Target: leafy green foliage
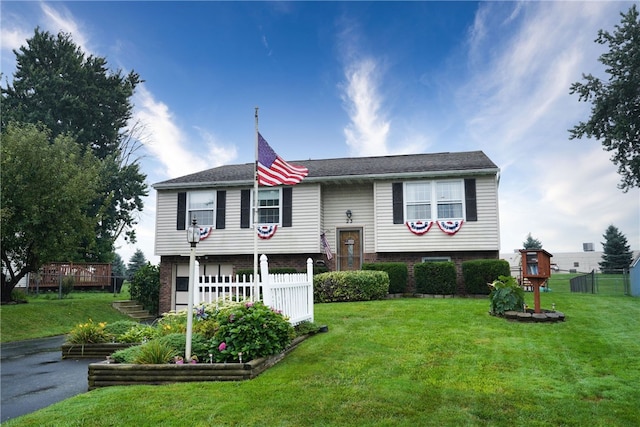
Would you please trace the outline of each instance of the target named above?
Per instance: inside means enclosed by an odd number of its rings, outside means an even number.
[[[510,276],[510,267],[508,261],[504,260],[489,259],[483,260],[473,260],[462,262],[462,268],[463,278],[467,294],[482,295],[486,295],[490,293],[488,284],[502,276]]]
[[[522,311],[525,303],[524,296],[524,291],[519,285],[515,277],[509,276],[501,276],[490,284],[491,292],[489,296],[491,309],[492,313],[500,315],[503,315],[505,311]]]
[[[90,318],[87,322],[76,325],[71,331],[67,337],[67,341],[70,343],[79,344],[102,343],[109,341],[104,329],[106,325],[106,322],[95,323]]]
[[[2,282],[2,301],[9,302],[12,289],[28,272],[36,272],[45,263],[71,258],[81,241],[93,233],[92,221],[82,212],[96,195],[96,183],[98,174],[97,159],[89,152],[83,152],[75,141],[67,136],[59,136],[50,144],[50,132],[40,125],[22,124],[11,124],[3,129],[0,160],[0,178],[2,185],[0,196],[0,220],[2,232],[0,236],[0,248],[2,263],[2,271],[8,273],[8,279],[4,274],[0,275]]]
[[[67,296],[73,291],[75,283],[75,280],[73,276],[66,276],[62,279],[61,288],[61,293],[63,297]]]
[[[139,351],[135,354],[134,363],[139,364],[164,364],[170,362],[177,354],[176,349],[161,340],[153,340],[141,345]]]
[[[277,312],[266,306],[261,302],[246,302],[221,308],[216,316],[220,326],[212,342],[214,349],[213,357],[215,361],[219,362],[239,360],[241,352],[243,361],[248,361],[256,358],[278,354],[285,350],[295,335],[294,329],[288,321],[281,313]]]
[[[622,273],[622,269],[628,269],[630,266],[633,258],[633,254],[625,236],[621,233],[617,227],[610,225],[603,236],[605,240],[602,244],[604,253],[602,257],[602,261],[599,264],[600,268],[603,273]]]
[[[130,293],[132,298],[142,304],[144,308],[154,315],[158,314],[159,310],[159,301],[160,279],[159,267],[149,263],[139,269],[138,269],[131,281]]]
[[[198,333],[193,333],[192,335],[191,352],[201,361],[208,360],[213,347],[211,340]],[[184,356],[186,349],[186,334],[169,334],[156,339],[165,346],[170,347],[175,349],[175,352],[173,356]]]
[[[362,268],[363,270],[386,271],[389,277],[389,293],[404,293],[407,289],[408,269],[406,263],[396,262],[382,262],[378,263],[363,263]]]
[[[121,333],[118,337],[116,341],[124,343],[140,343],[154,339],[160,335],[160,331],[156,328],[150,325],[140,324],[135,324],[129,329],[125,332]]]
[[[389,277],[387,273],[383,271],[361,271],[342,271],[322,273],[314,276],[314,299],[315,303],[334,302],[357,301],[366,301],[386,298],[389,288]]]
[[[36,29],[32,38],[15,53],[17,66],[13,82],[0,89],[3,109],[0,118],[0,128],[4,134],[12,122],[45,125],[50,131],[50,141],[61,135],[66,135],[82,146],[82,153],[93,153],[100,163],[98,178],[83,180],[99,188],[95,198],[85,204],[79,212],[92,220],[92,231],[76,249],[73,257],[65,260],[95,262],[110,262],[113,255],[113,243],[122,232],[130,241],[135,241],[136,212],[141,211],[143,206],[142,196],[147,195],[146,175],[141,172],[138,159],[132,156],[139,146],[139,126],[129,124],[133,108],[130,99],[141,80],[138,74],[132,71],[127,75],[110,71],[105,58],[85,55],[73,41],[70,34],[60,33],[56,36]],[[64,209],[67,214],[75,209],[58,205],[58,210]],[[67,163],[75,163],[71,157]]]
[[[444,295],[451,295],[456,293],[456,270],[454,262],[426,262],[414,265],[414,274],[416,286],[416,292],[425,294]]]
[[[115,363],[134,363],[135,360],[138,359],[138,356],[141,350],[141,346],[133,346],[124,349],[118,350],[111,355],[111,357]]]
[[[295,331],[297,336],[301,336],[318,332],[319,328],[317,324],[315,322],[307,321],[303,321],[294,326]]]
[[[132,320],[123,320],[105,324],[104,332],[110,337],[112,342],[126,342],[121,339],[121,336],[133,328],[138,327],[139,323]],[[129,341],[132,342],[143,342],[142,341]]]
[[[621,13],[621,22],[612,33],[599,29],[596,43],[608,46],[608,51],[599,56],[599,60],[604,66],[609,78],[602,80],[590,74],[582,76],[584,81],[571,84],[570,93],[579,95],[579,101],[592,102],[591,117],[585,122],[579,122],[570,132],[570,139],[586,137],[601,140],[605,150],[613,153],[611,160],[618,166],[618,172],[623,179],[619,187],[625,191],[635,187],[640,187],[640,94],[640,55],[637,50],[640,45],[640,21],[637,7],[634,3],[626,14]]]

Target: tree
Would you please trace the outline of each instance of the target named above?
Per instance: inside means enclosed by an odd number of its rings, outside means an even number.
[[[130,281],[134,277],[136,272],[141,268],[147,264],[147,261],[143,252],[139,249],[137,249],[130,259],[127,268],[127,277]]]
[[[628,244],[625,236],[619,231],[617,227],[610,225],[603,236],[606,242],[602,242],[604,253],[602,257],[602,261],[599,264],[600,268],[603,273],[621,273],[623,269],[627,269],[631,265],[632,259],[632,253]]]
[[[83,208],[87,216],[95,218],[93,237],[87,239],[79,248],[75,260],[98,262],[110,262],[113,255],[113,243],[123,232],[131,242],[135,242],[136,213],[143,209],[142,197],[147,195],[146,177],[140,170],[139,159],[132,155],[141,146],[137,138],[140,126],[130,124],[133,106],[130,100],[137,85],[143,80],[133,71],[124,76],[121,71],[109,72],[105,58],[85,55],[73,42],[69,34],[60,33],[56,36],[36,28],[34,36],[18,51],[14,50],[17,66],[12,83],[1,89],[3,109],[0,124],[2,131],[12,122],[42,123],[51,130],[50,136],[51,140],[61,134],[69,134],[86,150],[90,150],[101,162],[98,196]]]
[[[114,258],[112,262],[112,275],[118,277],[124,277],[126,273],[126,267],[124,263],[124,262],[119,254],[115,253]]]
[[[606,66],[605,70],[609,77],[606,82],[591,75],[583,75],[584,83],[579,82],[573,83],[570,89],[571,94],[577,93],[580,101],[592,102],[591,116],[588,121],[580,123],[570,130],[570,139],[586,137],[600,139],[605,150],[613,153],[611,160],[618,168],[618,173],[623,177],[619,187],[625,192],[634,187],[640,187],[640,20],[637,8],[634,4],[626,14],[622,13],[621,25],[616,25],[613,34],[600,29],[595,42],[608,45],[609,51],[599,56],[599,61]]]
[[[2,133],[0,168],[1,189],[0,194],[0,222],[1,226],[0,249],[2,268],[1,298],[3,302],[11,301],[11,291],[28,272],[37,272],[43,264],[53,261],[68,260],[77,249],[80,242],[93,232],[93,224],[84,213],[84,209],[96,195],[95,183],[98,175],[98,162],[91,152],[84,151],[70,136],[59,136],[50,144],[50,132],[41,125],[25,124],[10,124]]]
[[[523,248],[528,250],[529,249],[542,249],[542,245],[541,241],[532,237],[531,233],[527,234],[527,238],[523,243]]]

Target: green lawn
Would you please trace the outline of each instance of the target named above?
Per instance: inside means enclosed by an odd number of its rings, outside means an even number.
[[[66,334],[76,325],[90,319],[109,322],[129,318],[111,307],[111,302],[130,298],[128,292],[125,288],[122,293],[118,294],[103,292],[73,292],[63,299],[58,299],[58,293],[42,294],[38,296],[29,296],[27,304],[0,305],[1,342],[8,342]]]
[[[550,308],[552,303],[567,316],[565,323],[549,324],[517,323],[488,315],[488,299],[402,299],[356,303],[319,304],[315,306],[316,323],[329,325],[329,332],[308,339],[282,361],[254,380],[242,382],[199,383],[152,386],[111,387],[92,391],[9,422],[5,426],[112,426],[119,425],[162,426],[432,426],[635,426],[640,425],[640,299],[620,296],[568,293],[568,280],[564,275],[550,282],[551,292],[541,294],[542,308]],[[533,294],[527,293],[527,304],[533,307]]]

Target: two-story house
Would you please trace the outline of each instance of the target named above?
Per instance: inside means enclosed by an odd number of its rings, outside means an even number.
[[[203,237],[197,247],[200,275],[229,275],[240,269],[253,268],[254,233],[259,233],[258,253],[268,255],[270,266],[305,268],[308,257],[332,270],[358,270],[364,262],[402,261],[408,264],[411,281],[414,264],[434,260],[450,260],[456,262],[461,289],[460,263],[469,259],[499,258],[498,167],[481,151],[314,160],[291,162],[309,168],[308,176],[296,186],[260,187],[258,194],[258,227],[253,227],[254,163],[222,166],[155,184],[157,204],[155,252],[161,259],[161,312],[184,307],[187,302],[189,245],[186,240],[186,228],[195,216]],[[321,238],[323,233],[331,249],[329,257]]]

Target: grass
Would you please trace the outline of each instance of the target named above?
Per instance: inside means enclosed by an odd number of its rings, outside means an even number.
[[[90,318],[96,321],[112,322],[118,320],[130,319],[111,306],[112,302],[129,298],[128,290],[124,289],[120,294],[116,294],[104,292],[73,292],[63,299],[58,299],[58,293],[42,294],[38,296],[27,296],[28,304],[0,305],[0,342],[8,342],[66,334],[79,323],[85,322]]]
[[[315,306],[316,323],[329,325],[329,332],[308,339],[282,361],[254,380],[241,382],[198,383],[157,386],[108,387],[80,395],[31,414],[6,422],[5,426],[111,426],[115,425],[270,426],[516,426],[639,426],[640,376],[640,298],[568,293],[568,279],[563,277],[551,282],[552,292],[541,294],[542,308],[550,308],[552,303],[567,315],[564,323],[549,324],[515,323],[487,315],[489,305],[487,299],[406,299],[353,303],[319,304]],[[533,307],[533,294],[527,293],[527,303]]]

